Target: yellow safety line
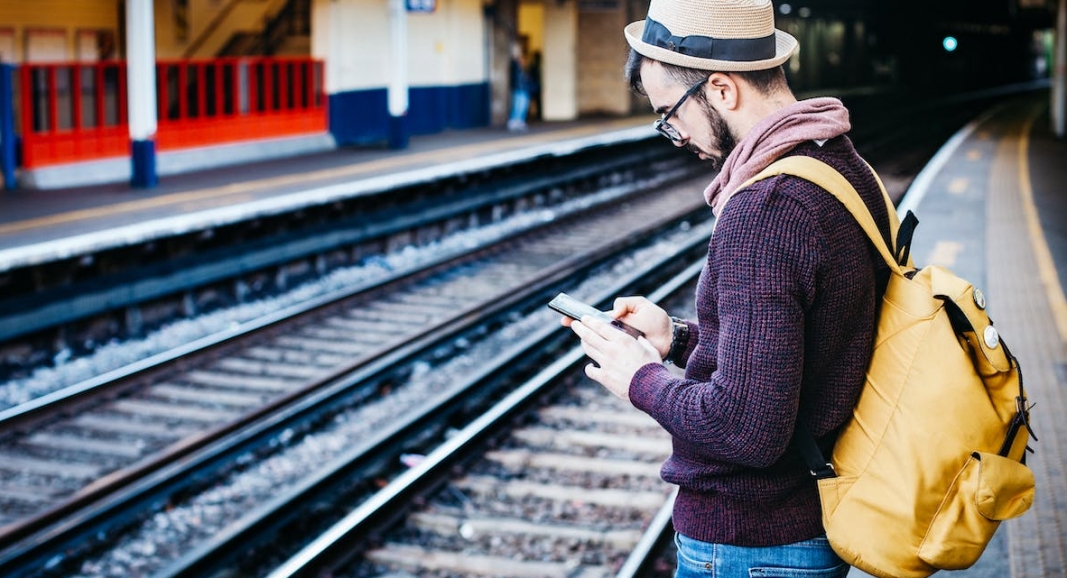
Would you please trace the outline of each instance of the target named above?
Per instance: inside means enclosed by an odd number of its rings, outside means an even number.
[[[1056,326],[1062,341],[1067,345],[1067,298],[1060,283],[1055,264],[1039,219],[1034,201],[1028,161],[1029,140],[1033,126],[1039,111],[1034,111],[1025,123],[1018,151],[1019,177],[1020,192],[1023,200],[1022,207],[1026,219],[1033,252]]]
[[[409,164],[424,166],[426,161],[443,162],[454,159],[468,159],[484,152],[501,152],[516,145],[523,145],[562,137],[574,138],[613,129],[617,126],[638,126],[631,118],[548,133],[525,135],[511,138],[504,142],[496,139],[481,143],[417,153],[310,172],[281,176],[177,193],[94,208],[77,210],[0,225],[0,235],[95,218],[198,201],[205,199],[244,194],[264,188],[279,186],[358,175]],[[450,153],[443,157],[442,152]]]

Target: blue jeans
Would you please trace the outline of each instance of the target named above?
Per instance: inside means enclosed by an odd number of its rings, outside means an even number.
[[[516,90],[512,92],[512,105],[509,117],[509,123],[525,125],[527,115],[529,107],[530,99],[529,93],[524,90]]]
[[[676,533],[675,539],[678,560],[675,578],[845,578],[851,567],[842,561],[832,550],[825,536],[787,545],[752,548],[702,542]]]

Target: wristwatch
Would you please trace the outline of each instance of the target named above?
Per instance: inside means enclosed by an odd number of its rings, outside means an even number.
[[[677,317],[671,316],[671,320],[673,328],[673,332],[671,344],[668,352],[663,361],[668,362],[680,367],[684,366],[684,360],[680,359],[688,343],[689,335],[689,324],[684,320]]]

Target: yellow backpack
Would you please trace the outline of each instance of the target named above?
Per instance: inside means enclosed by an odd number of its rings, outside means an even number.
[[[880,310],[873,353],[864,387],[850,420],[843,429],[827,463],[810,432],[798,426],[797,445],[818,481],[824,524],[831,546],[845,561],[873,575],[888,578],[923,578],[939,570],[964,569],[976,563],[1001,521],[1019,516],[1032,506],[1035,478],[1024,462],[1029,436],[1033,436],[1020,368],[987,315],[984,295],[967,282],[940,265],[916,269],[907,253],[916,218],[909,212],[902,229],[894,207],[879,180],[888,208],[895,252],[887,247],[867,207],[850,183],[830,166],[809,157],[796,156],[779,159],[749,182],[785,173],[813,182],[835,195],[855,217],[892,271]]]

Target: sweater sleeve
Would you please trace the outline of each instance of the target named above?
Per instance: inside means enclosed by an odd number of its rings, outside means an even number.
[[[711,274],[705,274],[698,289],[697,308],[709,308],[704,316],[719,321],[705,336],[705,327],[700,328],[700,343],[687,362],[686,379],[676,377],[660,365],[646,365],[634,375],[629,392],[632,403],[658,421],[675,439],[708,459],[753,467],[773,465],[788,447],[797,416],[804,363],[805,312],[814,300],[815,275],[819,254],[814,218],[793,199],[772,193],[782,177],[762,181],[762,187],[737,195],[725,209],[711,241],[707,265]]]

